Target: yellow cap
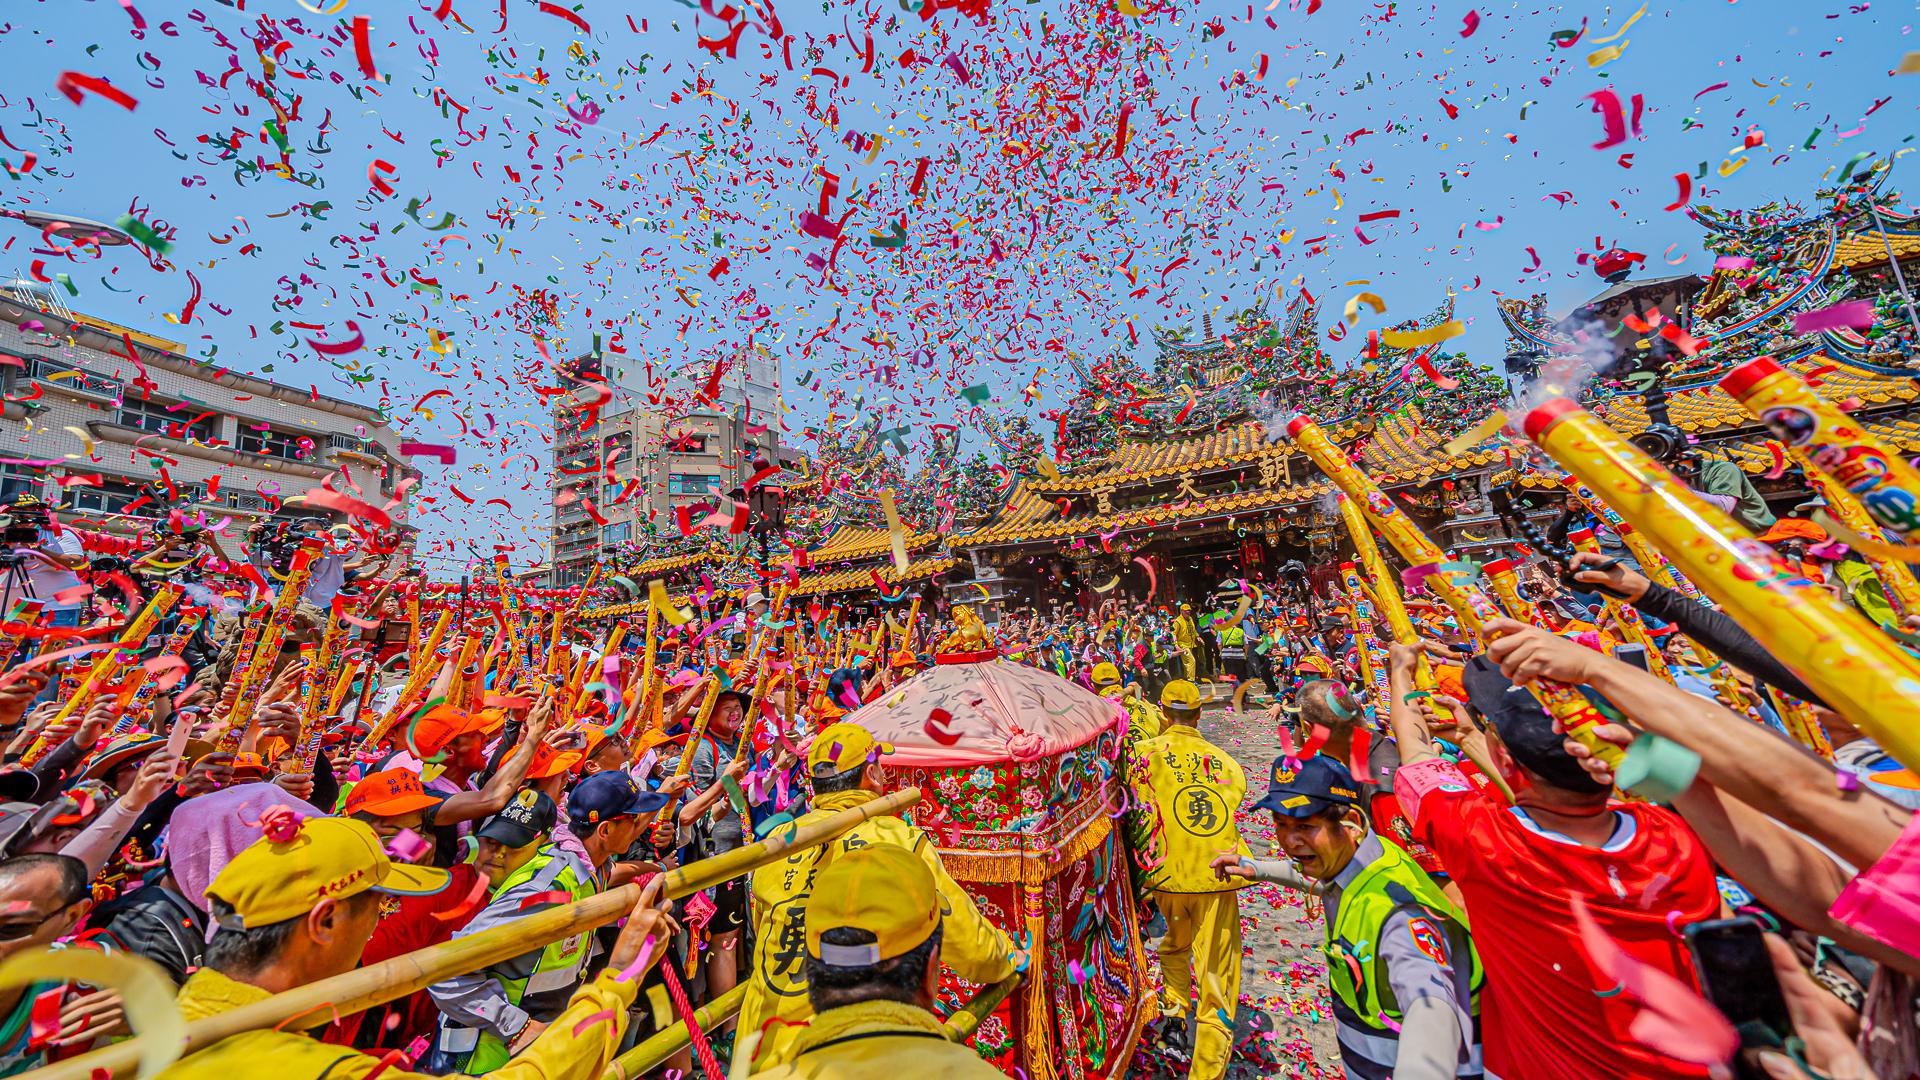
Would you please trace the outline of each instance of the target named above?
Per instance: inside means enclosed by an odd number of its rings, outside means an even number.
[[[260,839],[237,854],[206,887],[206,896],[232,906],[241,923],[229,929],[255,929],[296,918],[315,908],[324,899],[343,900],[370,890],[403,895],[432,895],[445,887],[451,878],[447,871],[392,862],[368,824],[347,818],[317,817],[300,822],[290,840]]]
[[[1116,666],[1110,662],[1102,662],[1095,665],[1091,673],[1091,679],[1095,686],[1111,683],[1120,683],[1121,675]]]
[[[1167,683],[1160,694],[1160,702],[1161,706],[1189,710],[1199,710],[1202,704],[1198,689],[1193,683],[1187,680],[1177,679]]]
[[[836,723],[825,728],[815,737],[807,753],[807,766],[809,775],[832,775],[848,771],[867,762],[876,754],[891,754],[895,750],[890,744],[875,740],[867,729],[853,723]]]
[[[924,943],[941,924],[940,899],[934,876],[922,858],[895,844],[874,844],[839,855],[815,878],[805,911],[806,945],[809,955],[834,967],[866,967],[899,957]],[[843,928],[863,930],[875,937],[871,944],[837,945],[821,940],[826,931]]]

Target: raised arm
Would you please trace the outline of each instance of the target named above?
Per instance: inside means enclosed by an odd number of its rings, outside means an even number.
[[[1861,868],[1873,864],[1896,841],[1909,820],[1908,812],[1871,792],[1842,792],[1835,780],[1835,770],[1803,747],[1714,703],[1679,689],[1639,669],[1525,624],[1502,619],[1489,622],[1489,656],[1515,681],[1543,678],[1595,688],[1644,730],[1686,746],[1701,756],[1700,777],[1738,800],[1827,846],[1843,859]]]

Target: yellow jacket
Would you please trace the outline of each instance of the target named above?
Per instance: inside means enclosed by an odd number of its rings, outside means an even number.
[[[1135,744],[1132,778],[1140,807],[1152,807],[1160,826],[1154,830],[1159,865],[1152,880],[1157,891],[1175,893],[1207,893],[1233,890],[1245,883],[1240,879],[1220,880],[1209,867],[1217,855],[1229,852],[1251,855],[1238,831],[1235,815],[1247,792],[1243,768],[1230,755],[1212,745],[1191,725],[1171,724],[1157,736]]]
[[[966,1046],[950,1042],[940,1021],[932,1014],[914,1006],[888,1001],[869,1001],[834,1009],[815,1018],[812,1024],[798,1034],[791,1063],[751,1075],[777,1080],[928,1080],[1004,1080],[1004,1076]]]
[[[1183,649],[1190,649],[1197,645],[1199,640],[1195,623],[1191,615],[1183,613],[1175,618],[1172,624],[1171,631],[1172,639],[1175,645]]]
[[[158,1075],[164,1080],[232,1080],[236,1077],[270,1074],[280,1080],[358,1080],[379,1071],[381,1080],[432,1080],[429,1075],[383,1068],[381,1060],[348,1047],[328,1044],[292,1031],[257,1030],[234,1035],[182,1059]],[[618,982],[611,973],[604,973],[575,992],[564,1011],[524,1051],[501,1068],[483,1075],[504,1080],[549,1080],[561,1077],[598,1077],[617,1052],[640,981]],[[271,993],[204,967],[190,976],[175,999],[181,1015],[190,1022],[267,999]],[[314,1019],[317,1025],[330,1018],[323,1009]],[[582,1023],[589,1026],[576,1037],[573,1030]]]
[[[755,947],[751,980],[741,1006],[737,1030],[744,1035],[765,1031],[754,1061],[761,1068],[790,1059],[795,1037],[812,1015],[804,972],[804,907],[815,873],[837,853],[884,842],[919,853],[932,872],[943,904],[941,957],[944,965],[965,980],[984,985],[997,982],[1013,974],[1013,945],[1003,932],[983,917],[968,893],[947,873],[926,833],[901,818],[888,816],[869,819],[841,838],[821,847],[793,853],[785,861],[760,868],[751,875]],[[817,796],[809,812],[794,822],[797,828],[875,799],[875,794],[858,789]],[[766,1026],[775,1017],[784,1023]]]
[[[1135,683],[1124,687],[1110,687],[1103,691],[1103,696],[1127,710],[1129,718],[1128,739],[1131,744],[1161,734],[1164,723],[1160,710],[1146,699]]]

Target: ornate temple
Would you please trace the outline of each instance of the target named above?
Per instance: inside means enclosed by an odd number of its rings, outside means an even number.
[[[1003,606],[1090,605],[1109,597],[1197,600],[1243,572],[1272,577],[1296,560],[1317,579],[1351,550],[1332,500],[1333,486],[1284,436],[1287,418],[1309,414],[1439,542],[1465,557],[1489,557],[1511,546],[1509,522],[1493,511],[1496,488],[1545,513],[1561,496],[1556,473],[1530,471],[1528,447],[1503,435],[1454,455],[1444,445],[1503,405],[1520,383],[1567,377],[1594,411],[1628,435],[1667,422],[1709,453],[1734,461],[1783,512],[1806,487],[1761,426],[1715,384],[1735,362],[1772,354],[1901,450],[1920,452],[1919,318],[1906,298],[1920,271],[1920,219],[1899,211],[1879,169],[1817,194],[1812,204],[1775,203],[1744,211],[1691,208],[1717,261],[1711,274],[1630,278],[1641,257],[1619,251],[1595,261],[1608,287],[1560,319],[1547,315],[1543,298],[1496,297],[1509,351],[1498,369],[1430,345],[1403,350],[1383,344],[1380,332],[1349,338],[1342,320],[1323,333],[1318,299],[1302,291],[1275,314],[1262,305],[1191,327],[1154,330],[1151,372],[1120,351],[1096,362],[1070,356],[1077,390],[1064,408],[1045,414],[1051,441],[1024,417],[979,417],[999,462],[941,460],[912,483],[879,450],[890,435],[872,426],[830,432],[808,474],[789,483],[789,528],[777,551],[802,553],[793,595],[855,604],[939,596]],[[760,568],[749,550],[715,544],[665,553],[621,569],[633,582],[664,577],[679,594],[758,588]],[[1871,326],[1828,328],[1798,317],[1855,300],[1871,305]],[[898,489],[903,568],[879,508],[878,491]],[[1437,309],[1393,329],[1411,332],[1455,319],[1452,294]],[[640,608],[631,599],[593,612],[614,617]],[[1347,350],[1338,361],[1322,345],[1328,339]]]

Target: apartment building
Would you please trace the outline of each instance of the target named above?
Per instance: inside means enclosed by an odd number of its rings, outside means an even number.
[[[0,288],[0,497],[31,490],[62,506],[64,519],[89,527],[128,532],[172,508],[206,510],[209,519],[238,518],[227,534],[236,536],[253,519],[270,515],[340,517],[333,512],[284,503],[333,477],[333,487],[381,506],[407,476],[417,475],[398,454],[398,439],[376,408],[194,360],[180,343],[73,311],[50,287],[18,280]]]
[[[765,348],[741,349],[720,373],[713,403],[689,410],[685,404],[702,398],[713,373],[696,368],[648,386],[643,370],[619,354],[590,354],[574,359],[571,371],[581,386],[603,381],[613,395],[592,417],[576,401],[561,397],[554,413],[553,521],[551,558],[555,585],[573,585],[585,580],[600,555],[645,535],[647,521],[671,532],[675,506],[704,502],[747,483],[754,460],[784,461],[776,410],[778,362]],[[651,403],[674,403],[670,410]]]

